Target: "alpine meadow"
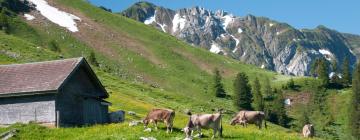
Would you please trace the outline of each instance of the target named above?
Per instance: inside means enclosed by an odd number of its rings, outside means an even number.
[[[360,138],[360,65],[356,62],[360,54],[360,36],[336,31],[323,26],[312,29],[296,29],[287,24],[266,18],[249,15],[242,17],[236,17],[220,10],[215,12],[198,7],[173,10],[143,1],[137,2],[120,12],[114,12],[106,7],[97,6],[86,0],[0,0],[0,138],[33,140],[44,139],[110,139],[173,140],[208,139],[271,140],[333,139],[355,140]]]

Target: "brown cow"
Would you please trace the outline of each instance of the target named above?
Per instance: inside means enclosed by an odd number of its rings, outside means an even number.
[[[189,111],[188,114],[190,117],[189,121],[185,128],[183,129],[186,135],[186,138],[191,138],[191,136],[194,130],[197,130],[201,138],[202,135],[201,130],[202,129],[213,129],[213,134],[212,138],[214,138],[215,137],[217,132],[219,131],[219,136],[222,137],[222,126],[221,119],[222,117],[221,112],[213,114],[196,114],[192,115]]]
[[[304,125],[302,132],[304,137],[312,137],[316,134],[313,133],[315,133],[314,128],[312,124],[308,124]]]
[[[265,113],[261,111],[241,111],[231,120],[230,124],[233,125],[240,124],[244,126],[245,126],[249,123],[250,124],[254,124],[259,127],[260,130],[262,127],[262,121],[264,121],[265,128],[267,128],[266,121],[264,120],[265,118]]]
[[[157,129],[157,122],[164,122],[167,128],[167,134],[170,130],[171,133],[173,129],[173,122],[175,115],[175,111],[174,111],[170,109],[152,109],[147,115],[143,121],[145,129],[148,125],[148,124],[153,122],[155,126],[156,131]]]

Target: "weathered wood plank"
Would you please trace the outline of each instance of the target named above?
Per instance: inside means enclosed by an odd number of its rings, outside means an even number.
[[[18,131],[17,129],[14,129],[7,131],[1,134],[0,135],[1,140],[7,140],[14,136],[15,136]]]

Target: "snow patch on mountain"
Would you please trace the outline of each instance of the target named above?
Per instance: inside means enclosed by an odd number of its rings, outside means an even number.
[[[45,0],[27,0],[37,6],[36,7],[36,8],[41,14],[52,22],[66,28],[70,31],[72,32],[76,32],[79,31],[76,24],[76,20],[80,21],[82,20],[78,17],[74,15],[67,13],[49,5]]]
[[[238,33],[242,33],[244,31],[240,28],[238,28]]]
[[[230,35],[236,42],[236,46],[235,47],[239,44],[240,41],[238,41],[240,40],[234,37],[236,36]]]
[[[324,55],[331,55],[333,54],[329,51],[324,49],[319,49],[319,52]]]
[[[181,30],[185,27],[186,21],[186,19],[182,17],[177,13],[174,17],[172,21],[173,25],[173,32],[175,32],[179,29]]]
[[[154,14],[154,15],[148,18],[144,21],[144,24],[148,25],[153,23],[154,21],[155,23],[155,15],[157,14]]]
[[[166,28],[167,26],[168,25],[164,24],[157,23],[161,28],[163,32],[166,32],[165,26]]]
[[[262,63],[261,68],[264,69],[265,67],[264,63],[263,65]]]
[[[221,50],[219,46],[215,43],[212,43],[211,47],[210,52],[215,53],[217,54],[221,52]]]
[[[226,29],[229,24],[230,23],[235,19],[230,15],[226,15],[222,17],[223,21],[223,23],[222,23],[224,31],[226,31]]]
[[[27,20],[31,20],[35,19],[35,17],[29,14],[24,14],[24,16]]]
[[[350,49],[349,48],[349,52],[353,54],[356,54]]]
[[[223,34],[219,35],[223,38],[227,37]]]
[[[297,42],[301,40],[302,39],[298,39],[295,38],[291,39],[295,42]]]
[[[239,49],[235,47],[232,52],[234,53]]]
[[[241,57],[244,57],[246,55],[246,51],[244,51]]]
[[[315,54],[319,54],[319,52],[315,50],[310,50],[310,53]]]
[[[331,61],[331,57],[334,55],[329,51],[324,49],[319,49],[319,51],[325,58],[326,59],[329,61]]]

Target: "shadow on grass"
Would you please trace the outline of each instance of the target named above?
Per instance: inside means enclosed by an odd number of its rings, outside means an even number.
[[[179,128],[173,127],[173,132],[179,133],[183,133],[181,128]],[[158,127],[159,130],[164,131],[166,132],[167,128],[165,127]]]

